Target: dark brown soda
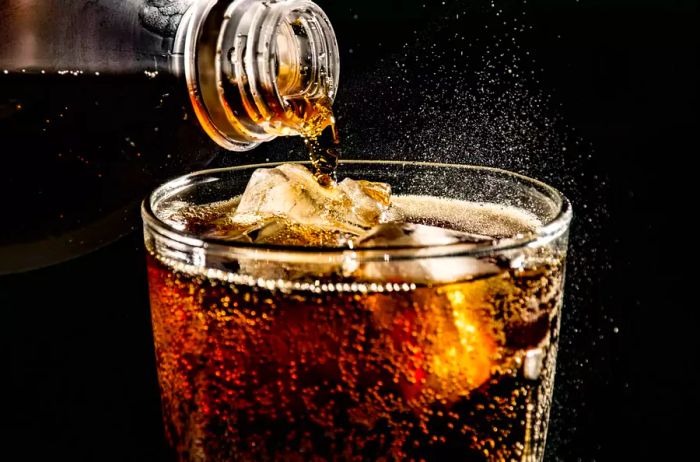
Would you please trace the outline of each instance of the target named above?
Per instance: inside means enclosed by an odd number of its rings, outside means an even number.
[[[512,269],[505,265],[499,273],[447,284],[415,284],[405,281],[367,283],[350,279],[315,285],[279,285],[281,281],[233,282],[175,268],[151,255],[148,260],[153,325],[167,436],[181,461],[278,460],[404,460],[537,461],[543,449],[555,361],[563,262],[548,257],[525,268]],[[530,361],[534,351],[539,361]]]

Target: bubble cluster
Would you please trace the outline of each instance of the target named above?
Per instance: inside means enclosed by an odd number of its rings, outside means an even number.
[[[166,428],[171,443],[183,460],[264,460],[434,460],[459,454],[468,460],[537,460],[543,451],[557,344],[562,277],[561,261],[551,259],[475,280],[426,286],[407,285],[402,290],[351,290],[357,284],[346,284],[349,290],[306,290],[290,286],[245,283],[245,279],[183,267],[178,270],[152,255],[148,262],[155,343]]]

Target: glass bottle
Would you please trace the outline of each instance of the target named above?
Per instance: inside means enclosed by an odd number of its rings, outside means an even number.
[[[0,68],[33,72],[125,73],[142,71],[148,73],[169,72],[185,78],[195,112],[203,128],[221,146],[230,150],[247,150],[276,136],[296,134],[295,127],[284,124],[290,120],[284,115],[292,99],[334,98],[339,76],[338,46],[329,19],[317,5],[307,0],[180,0],[110,1],[20,0],[9,2],[8,14],[3,17],[0,38],[4,45],[0,50]]]
[[[13,198],[4,211],[9,219],[0,230],[0,274],[27,270],[63,261],[96,249],[133,230],[138,222],[137,206],[148,190],[167,178],[205,166],[220,149],[243,152],[275,137],[303,133],[305,119],[319,100],[329,107],[336,95],[339,74],[338,47],[329,19],[314,2],[303,0],[0,0],[0,135],[5,155],[0,194]]]

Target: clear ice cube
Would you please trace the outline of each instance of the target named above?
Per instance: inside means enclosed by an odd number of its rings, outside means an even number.
[[[365,247],[421,247],[447,245],[459,243],[487,243],[493,241],[490,237],[432,226],[408,223],[393,222],[381,224],[353,240],[353,246],[358,248]]]
[[[232,228],[245,229],[245,234],[251,236],[251,230],[256,232],[250,242],[295,245],[339,246],[349,237],[364,234],[366,230],[380,223],[390,204],[391,189],[387,184],[346,179],[337,184],[322,186],[307,168],[298,164],[285,164],[269,169],[259,169],[254,172],[241,198],[235,213],[229,219]],[[262,228],[255,226],[262,222]],[[303,238],[308,233],[308,239]]]
[[[406,258],[377,258],[378,261],[361,261],[355,265],[345,264],[345,273],[361,280],[393,282],[435,283],[445,283],[465,280],[473,277],[500,272],[499,266],[490,261],[468,256],[444,256],[428,257],[430,251],[427,247],[441,246],[461,243],[472,244],[491,242],[492,239],[484,236],[425,225],[405,223],[386,223],[378,226],[361,236],[351,241],[352,247],[358,249],[371,248],[410,247],[417,248]]]

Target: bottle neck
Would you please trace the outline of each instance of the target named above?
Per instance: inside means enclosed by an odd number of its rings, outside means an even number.
[[[226,149],[240,151],[251,149],[260,143],[281,135],[308,134],[308,110],[319,113],[319,108],[329,108],[336,94],[339,74],[339,56],[337,43],[330,21],[317,5],[307,0],[236,0],[232,1],[205,0],[194,3],[184,15],[175,38],[174,55],[181,58],[174,60],[173,71],[184,74],[196,114],[201,124],[212,139]]]

